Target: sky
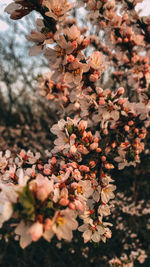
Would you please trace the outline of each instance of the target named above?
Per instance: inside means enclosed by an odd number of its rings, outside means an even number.
[[[143,16],[150,15],[150,0],[144,0],[143,3],[141,3],[137,4],[136,9],[139,10],[137,9],[142,9],[141,16]],[[3,14],[5,7],[10,3],[14,1],[11,0],[0,0],[0,14]],[[0,31],[4,31],[8,29],[8,27],[6,23],[1,20],[0,21]]]
[[[4,10],[7,5],[13,1],[11,0],[0,0],[0,14],[3,14],[4,12]],[[0,31],[4,31],[8,29],[8,25],[4,22],[1,20],[0,21]]]

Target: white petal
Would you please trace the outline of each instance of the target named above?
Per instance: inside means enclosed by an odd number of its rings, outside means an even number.
[[[50,242],[53,236],[54,236],[54,232],[50,229],[49,231],[44,232],[43,236],[46,240]]]
[[[95,242],[99,242],[100,240],[100,233],[96,231],[95,230],[94,234],[93,234],[91,239]]]
[[[90,230],[88,230],[84,232],[83,235],[84,241],[85,243],[89,241],[90,240],[92,235],[92,231]]]
[[[84,224],[82,225],[77,229],[82,232],[83,232],[87,230],[88,228],[88,224]]]
[[[42,52],[42,46],[38,45],[40,46],[35,45],[31,47],[30,50],[29,55],[31,56],[35,56],[40,53]]]

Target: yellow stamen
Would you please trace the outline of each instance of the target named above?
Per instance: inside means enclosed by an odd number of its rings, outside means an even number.
[[[64,50],[63,49],[59,49],[56,53],[57,56],[60,57],[58,56],[63,56],[64,54]]]
[[[80,74],[80,68],[77,69],[72,71],[72,73],[75,77],[76,76]]]
[[[4,167],[5,165],[5,163],[3,161],[0,165],[0,167]]]
[[[59,225],[57,226],[60,226],[65,223],[65,219],[60,216],[56,219],[56,223]]]
[[[60,16],[61,14],[62,9],[58,6],[56,6],[53,10],[53,11],[56,16]]]
[[[109,193],[110,191],[110,189],[108,188],[104,188],[104,190],[103,190],[105,194]]]
[[[78,193],[83,194],[83,187],[82,186],[78,186],[77,191]]]
[[[95,58],[94,63],[96,66],[97,68],[99,64],[98,59],[97,58],[96,60]]]
[[[137,74],[139,73],[139,70],[137,69],[136,68],[134,72]]]

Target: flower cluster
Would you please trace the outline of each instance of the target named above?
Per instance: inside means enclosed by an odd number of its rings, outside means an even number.
[[[92,240],[97,243],[102,239],[105,243],[106,237],[111,238],[111,230],[107,227],[111,224],[102,221],[103,216],[110,214],[108,201],[114,197],[113,192],[116,186],[112,185],[113,180],[108,175],[103,172],[99,175],[99,179],[96,179],[97,171],[95,167],[97,162],[91,161],[85,165],[79,162],[68,155],[67,151],[63,153],[67,157],[66,162],[55,157],[50,158],[44,165],[41,161],[39,153],[34,154],[29,151],[27,153],[22,150],[18,156],[13,158],[8,150],[4,155],[1,153],[0,163],[1,173],[1,181],[0,185],[1,191],[0,195],[1,209],[0,221],[1,225],[11,218],[21,222],[18,224],[14,224],[14,230],[15,234],[20,236],[20,244],[23,249],[33,241],[36,241],[43,236],[46,240],[50,241],[55,233],[59,240],[64,239],[68,241],[72,240],[72,231],[78,229],[83,232],[83,237],[85,242]],[[83,225],[78,228],[77,216],[83,221]],[[67,161],[70,157],[70,162]]]

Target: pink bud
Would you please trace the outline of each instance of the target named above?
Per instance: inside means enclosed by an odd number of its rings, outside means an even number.
[[[22,151],[21,150],[20,155],[23,159],[25,157],[25,153]]]
[[[117,90],[117,96],[119,96],[123,95],[125,90],[123,89],[125,88],[121,87]]]
[[[43,170],[44,167],[40,164],[38,164],[38,168],[39,170]]]
[[[59,204],[63,206],[67,206],[69,202],[69,200],[64,198],[62,198],[59,202]]]
[[[106,156],[111,150],[111,147],[109,145],[108,147],[106,147],[105,152]]]
[[[119,42],[117,43],[122,43],[122,38],[120,37],[118,37],[117,41]]]
[[[36,193],[37,197],[38,200],[43,201],[48,197],[48,192],[46,188],[42,187],[39,189],[38,190]]]
[[[45,175],[50,175],[51,172],[50,169],[44,169],[43,172]]]
[[[76,135],[74,133],[72,134],[71,134],[70,138],[71,140],[75,140],[76,139]]]
[[[95,161],[90,161],[89,164],[91,168],[94,168],[96,164]]]
[[[95,143],[95,142],[91,144],[90,147],[91,150],[96,150],[98,147],[98,143]]]
[[[92,133],[93,132],[89,131],[87,133],[87,138],[91,140],[92,138]]]
[[[124,37],[124,42],[127,43],[128,43],[129,39],[126,37],[125,39]]]
[[[106,157],[104,156],[101,157],[102,162],[105,162],[106,161]]]
[[[148,59],[147,55],[144,59],[144,63],[147,63],[148,61]]]
[[[75,40],[71,43],[73,44],[73,48],[76,49],[77,47],[78,46],[76,41]]]
[[[136,134],[139,133],[139,129],[137,128],[136,127],[134,131]]]
[[[104,99],[105,98],[100,98],[99,103],[101,105],[105,105],[106,103]]]
[[[56,157],[52,157],[51,161],[52,165],[55,165],[56,163]]]
[[[89,172],[89,167],[85,166],[86,165],[81,165],[79,168],[80,171],[83,172]]]
[[[115,148],[116,146],[116,142],[113,142],[111,145],[112,148]]]
[[[89,45],[90,39],[84,39],[82,43],[82,44],[84,47],[85,48]]]
[[[68,55],[67,58],[67,62],[71,62],[70,63],[74,61],[74,56],[72,55]]]
[[[98,143],[99,142],[99,138],[97,137],[94,138],[94,143]]]
[[[13,180],[15,176],[14,173],[11,173],[10,176]]]
[[[98,148],[97,147],[96,152],[100,153],[102,150],[101,148]]]
[[[127,125],[125,125],[124,128],[125,131],[128,132],[129,132],[130,127]]]
[[[136,154],[135,158],[138,162],[139,160],[139,156],[137,155]]]
[[[69,204],[69,208],[73,210],[75,209],[75,204],[71,202]]]
[[[106,163],[105,166],[106,169],[114,169],[114,166],[112,164],[108,163]]]
[[[128,124],[130,126],[131,126],[135,123],[133,121],[129,121]]]

